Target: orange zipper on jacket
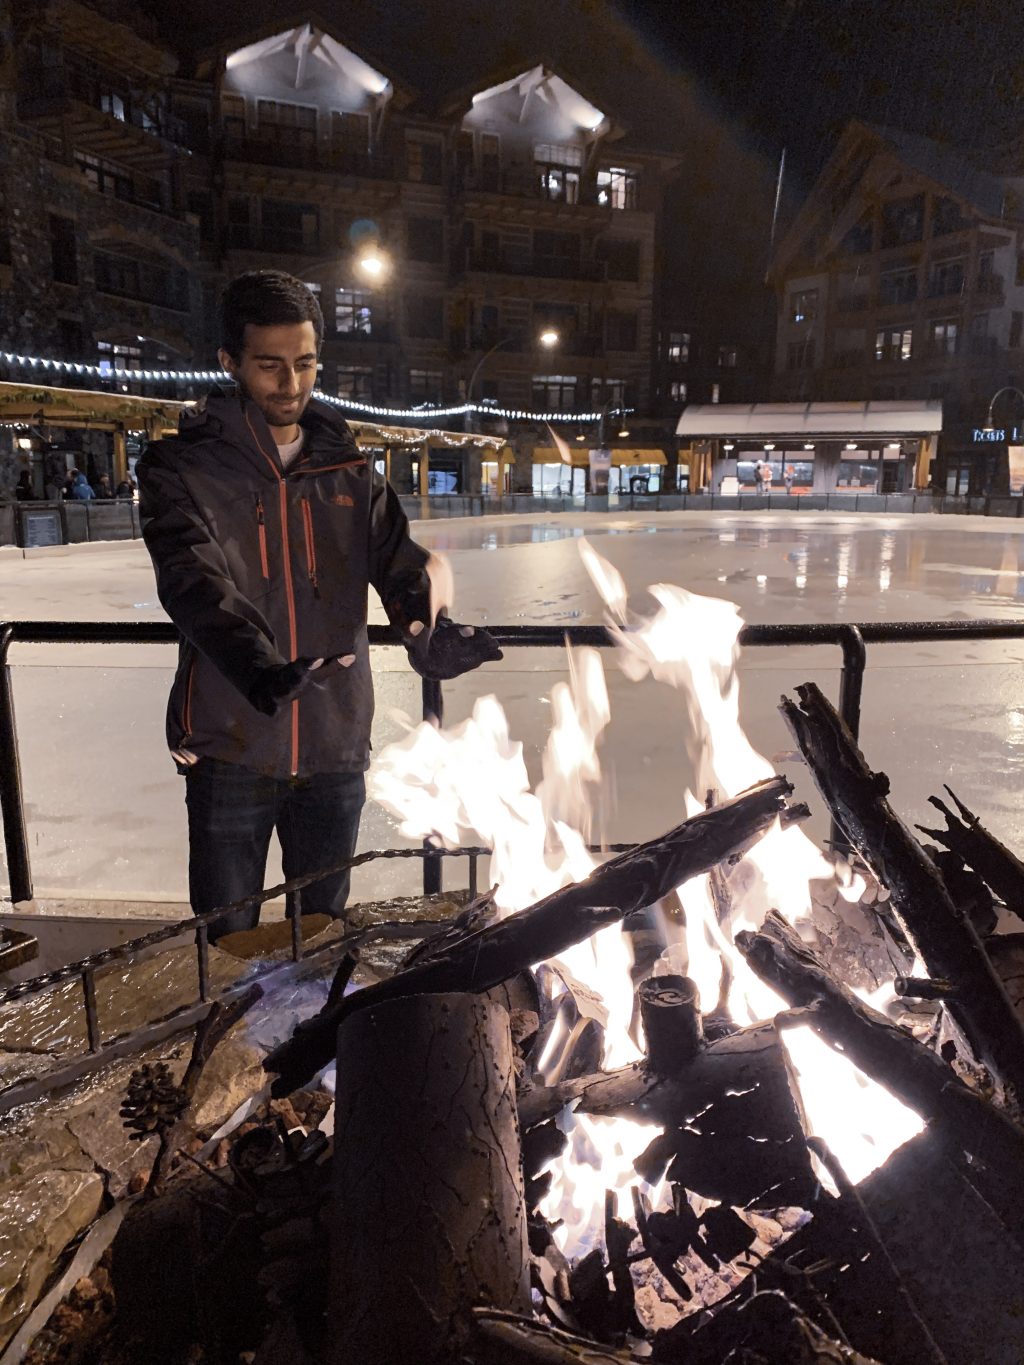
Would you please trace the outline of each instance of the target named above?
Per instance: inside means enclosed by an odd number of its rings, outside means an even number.
[[[316,598],[320,598],[316,564],[315,543],[314,539],[311,510],[308,498],[303,497],[301,501],[308,576]]]
[[[278,484],[279,492],[279,508],[283,548],[284,580],[289,623],[290,660],[294,661],[298,657],[296,613],[291,569],[290,542],[288,528],[286,483],[278,465],[263,447],[246,411],[246,422],[256,447],[267,461]],[[291,704],[291,776],[297,776],[299,763],[299,701],[297,697]]]
[[[182,743],[187,742],[191,737],[192,730],[191,721],[193,685],[195,670],[195,661],[193,658],[189,664],[182,715],[182,721],[184,733]]]
[[[269,568],[263,500],[258,494],[256,500],[256,508],[260,556],[262,574],[265,580],[269,580]]]

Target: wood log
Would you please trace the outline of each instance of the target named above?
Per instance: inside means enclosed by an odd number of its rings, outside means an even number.
[[[950,899],[938,870],[887,801],[889,782],[884,774],[871,772],[844,722],[815,684],[798,686],[799,705],[784,696],[780,709],[810,767],[814,780],[841,827],[878,877],[890,889],[893,908],[927,966],[930,976],[951,980],[957,993],[946,1005],[978,1061],[987,1067],[1013,1110],[1024,1108],[1024,1030],[973,926]]]
[[[650,977],[640,984],[637,992],[646,1043],[647,1063],[656,1074],[672,1076],[696,1056],[701,1047],[703,1035],[698,987],[691,979],[676,974]]]
[[[334,1158],[335,1208],[331,1251],[326,1360],[333,1365],[437,1365],[450,1359],[457,1323],[477,1304],[527,1314],[530,1308],[529,1261],[514,1088],[513,1052],[507,1011],[478,995],[418,995],[384,1002],[350,1016],[339,1029]]]
[[[474,1365],[627,1365],[640,1359],[626,1351],[613,1349],[532,1319],[484,1308],[472,1310],[467,1327],[463,1358],[472,1360]]]
[[[759,932],[740,931],[735,942],[755,972],[794,1006],[806,1007],[795,1022],[808,1024],[836,1050],[915,1109],[954,1151],[971,1154],[973,1166],[991,1173],[986,1188],[1017,1235],[1024,1230],[1024,1215],[1016,1193],[1024,1180],[1024,1131],[1006,1114],[962,1083],[942,1058],[858,998],[832,974],[777,912],[770,912]],[[776,1022],[783,1027],[792,1021],[780,1014]]]
[[[944,788],[957,808],[957,815],[938,797],[932,796],[929,801],[945,818],[946,826],[944,830],[915,826],[921,831],[957,855],[980,876],[1013,913],[1024,919],[1024,863],[1008,848],[985,828],[978,816],[965,805],[948,786]]]
[[[558,890],[532,906],[457,939],[444,953],[354,994],[299,1025],[292,1037],[265,1058],[265,1069],[279,1074],[272,1088],[275,1095],[286,1095],[303,1084],[332,1059],[337,1026],[353,1013],[384,1000],[412,994],[457,991],[484,992],[537,963],[557,955],[601,929],[653,903],[676,886],[749,847],[766,833],[785,807],[785,797],[793,788],[785,779],[776,776],[710,811],[703,811],[661,837],[613,857],[583,881]]]

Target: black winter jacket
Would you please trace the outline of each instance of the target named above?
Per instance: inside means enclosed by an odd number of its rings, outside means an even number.
[[[429,621],[428,553],[409,538],[408,523],[392,487],[374,476],[343,418],[327,404],[312,398],[301,420],[306,442],[296,462],[285,473],[269,428],[256,406],[232,391],[215,389],[194,413],[182,414],[178,436],[153,444],[137,465],[143,535],[155,566],[159,599],[183,637],[167,715],[167,739],[179,767],[207,755],[281,778],[321,772],[360,772],[368,766],[373,697],[366,628],[369,583],[376,588],[392,623],[407,640],[412,621]],[[324,667],[301,694],[271,718],[257,711],[246,698],[259,673],[301,657],[330,659],[355,654],[350,668]]]

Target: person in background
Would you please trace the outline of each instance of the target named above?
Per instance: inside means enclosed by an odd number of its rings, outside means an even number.
[[[104,500],[111,500],[115,497],[111,486],[110,477],[105,473],[100,475],[94,491],[97,499]]]
[[[125,499],[132,500],[134,497],[134,486],[129,476],[127,476],[119,482],[115,491],[115,497],[118,499]]]
[[[71,500],[80,501],[86,501],[94,499],[96,495],[83,472],[76,469],[71,473],[71,487],[69,496]]]
[[[51,471],[47,478],[45,485],[45,496],[47,501],[60,501],[64,496],[64,480],[57,472]]]
[[[793,464],[786,464],[784,470],[784,484],[787,494],[791,494],[793,490],[794,479],[795,475],[795,470]]]
[[[209,940],[257,925],[269,844],[276,829],[287,879],[335,868],[354,852],[365,791],[374,700],[367,632],[368,588],[373,585],[418,674],[433,679],[453,678],[503,655],[488,631],[455,625],[432,599],[432,557],[412,539],[395,489],[377,476],[339,411],[313,395],[324,327],[320,304],[303,282],[277,269],[244,273],[229,284],[223,298],[220,362],[236,386],[215,388],[193,409],[181,413],[178,436],[152,444],[136,465],[143,535],[154,565],[159,599],[183,637],[167,714],[167,745],[185,782],[188,819],[190,900],[195,914],[246,901],[209,925]],[[350,872],[341,868],[315,880],[302,891],[302,911],[343,917]]]
[[[34,500],[35,496],[30,472],[24,469],[19,476],[15,489],[15,496],[18,501]]]

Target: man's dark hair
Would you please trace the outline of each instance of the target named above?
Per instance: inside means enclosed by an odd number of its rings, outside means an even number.
[[[323,317],[319,303],[312,291],[300,280],[284,271],[274,270],[244,272],[228,284],[221,299],[221,346],[236,361],[243,355],[245,325],[266,326],[311,322],[315,330],[318,353],[322,342],[324,328]]]

